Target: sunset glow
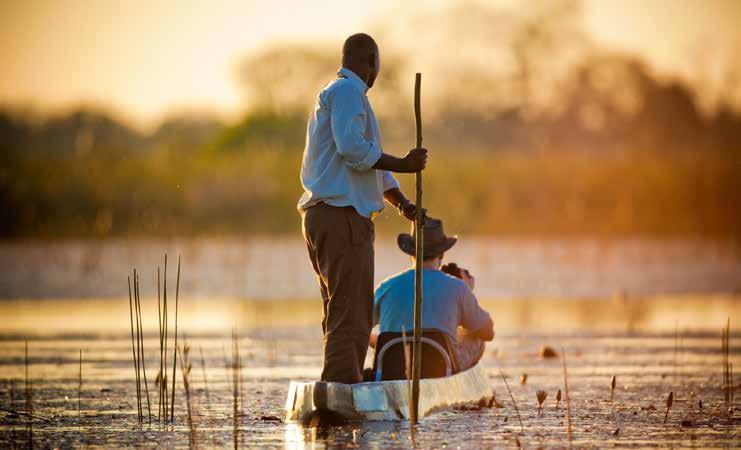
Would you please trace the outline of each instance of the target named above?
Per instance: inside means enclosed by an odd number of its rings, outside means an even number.
[[[280,42],[310,41],[317,45],[339,45],[340,40],[353,31],[381,26],[400,10],[387,1],[353,4],[334,0],[325,2],[218,2],[188,1],[126,2],[126,6],[111,1],[89,2],[65,0],[57,1],[4,2],[0,9],[0,66],[0,104],[30,104],[42,110],[71,108],[84,104],[93,104],[112,109],[141,125],[151,125],[172,112],[204,110],[220,116],[233,117],[248,105],[235,80],[235,66],[244,56]],[[651,61],[654,67],[664,74],[678,73],[695,82],[704,81],[714,98],[718,87],[741,47],[741,33],[737,24],[741,11],[741,4],[732,0],[716,0],[709,2],[656,0],[648,2],[591,0],[583,3],[585,28],[597,42],[638,55]],[[426,7],[434,13],[453,3],[434,2]],[[512,10],[519,3],[499,1],[501,8]],[[415,46],[425,42],[424,36],[415,36]],[[702,70],[698,69],[697,58],[702,58]],[[519,14],[528,14],[522,10],[513,10]]]

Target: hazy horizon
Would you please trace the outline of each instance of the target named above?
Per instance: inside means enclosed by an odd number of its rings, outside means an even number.
[[[423,11],[400,8],[387,1],[349,6],[335,0],[318,5],[295,2],[281,4],[228,2],[218,9],[205,2],[129,2],[124,9],[111,2],[84,3],[72,0],[51,3],[35,1],[0,6],[0,36],[5,44],[0,49],[0,60],[5,69],[0,76],[0,106],[28,108],[42,112],[56,112],[92,105],[111,111],[138,127],[151,128],[166,116],[185,111],[211,114],[231,120],[249,107],[249,100],[240,90],[235,68],[243,58],[282,42],[339,47],[345,36],[357,30],[374,30],[409,14],[424,14],[433,28],[447,9],[478,3],[436,1],[428,4]],[[649,67],[661,77],[678,77],[702,89],[701,104],[713,106],[720,98],[738,106],[741,102],[740,93],[722,91],[736,71],[735,55],[741,52],[741,30],[734,24],[741,15],[741,3],[725,0],[706,2],[655,0],[650,2],[586,0],[580,3],[581,25],[595,45],[628,53],[649,62]],[[529,14],[512,1],[495,1],[496,8],[514,15]],[[428,73],[427,80],[434,79],[434,69],[415,59],[415,68]],[[382,42],[382,47],[398,47],[399,41]],[[415,36],[414,45],[424,46],[424,37]],[[338,13],[345,19],[337,22]]]

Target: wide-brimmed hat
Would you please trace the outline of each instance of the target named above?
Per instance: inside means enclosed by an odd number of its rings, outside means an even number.
[[[443,225],[441,220],[427,217],[423,226],[423,258],[439,256],[454,246],[457,241],[457,236],[447,237],[443,230]],[[398,235],[397,242],[400,249],[411,256],[415,256],[416,250],[416,246],[414,234],[414,224],[412,224],[412,234],[403,233]]]

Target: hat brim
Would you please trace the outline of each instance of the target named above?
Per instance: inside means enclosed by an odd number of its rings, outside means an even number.
[[[431,257],[440,255],[444,253],[454,246],[458,239],[456,235],[451,237],[446,237],[445,241],[432,246],[424,246],[423,251],[423,257]],[[415,256],[416,252],[416,245],[415,238],[411,235],[406,233],[398,234],[397,243],[401,251],[411,256]]]

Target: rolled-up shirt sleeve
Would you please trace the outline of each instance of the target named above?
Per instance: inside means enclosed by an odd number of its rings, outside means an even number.
[[[382,171],[383,189],[384,192],[394,188],[400,188],[398,181],[394,177],[391,172],[386,171]]]
[[[353,170],[364,171],[369,170],[381,157],[382,151],[378,143],[367,139],[364,134],[367,118],[366,108],[361,93],[351,86],[344,86],[337,89],[333,96],[331,110],[331,122],[332,134],[336,144],[338,153],[342,156],[345,164]]]

